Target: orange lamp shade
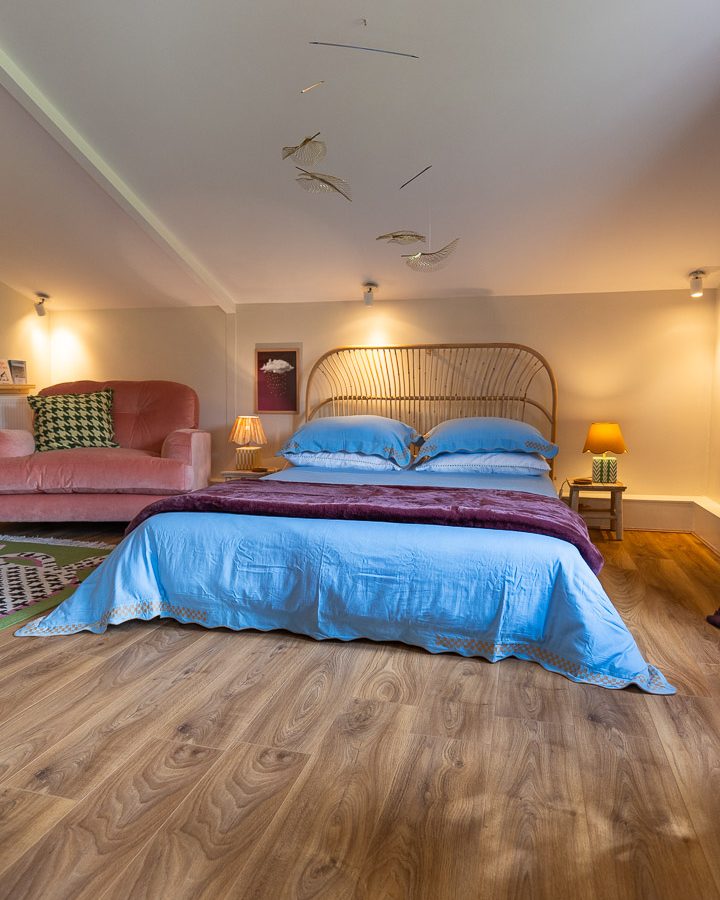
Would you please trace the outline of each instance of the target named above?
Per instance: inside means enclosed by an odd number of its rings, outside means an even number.
[[[583,450],[583,452],[591,452],[596,454],[613,453],[626,453],[627,449],[619,424],[606,422],[595,422],[590,425]]]
[[[229,441],[234,443],[242,447],[262,447],[268,442],[261,422],[258,416],[238,416],[235,421],[230,434]]]

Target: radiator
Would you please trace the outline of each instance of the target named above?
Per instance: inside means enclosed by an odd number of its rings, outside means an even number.
[[[32,414],[25,395],[20,396],[0,396],[0,429],[19,429],[32,430]]]

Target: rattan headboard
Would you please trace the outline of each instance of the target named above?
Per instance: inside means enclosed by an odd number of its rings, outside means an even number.
[[[524,345],[508,343],[469,343],[465,344],[429,344],[386,347],[344,347],[329,351],[316,362],[308,377],[305,408],[307,420],[320,416],[370,414],[382,415],[404,421],[423,433],[445,419],[470,416],[500,416],[530,422],[551,440],[556,441],[557,389],[554,375],[546,360],[534,350]]]

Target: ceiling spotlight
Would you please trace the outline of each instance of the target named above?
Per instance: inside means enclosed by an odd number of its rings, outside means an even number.
[[[378,284],[372,281],[368,281],[363,284],[365,291],[363,297],[364,304],[369,307],[373,305],[374,297],[373,290],[377,288]]]
[[[690,296],[693,298],[703,298],[703,279],[706,274],[704,270],[698,269],[689,273],[690,285]]]
[[[46,300],[50,299],[50,295],[44,292],[36,292],[35,295],[38,298],[34,305],[35,310],[37,315],[41,317],[46,315],[47,311],[45,305]]]

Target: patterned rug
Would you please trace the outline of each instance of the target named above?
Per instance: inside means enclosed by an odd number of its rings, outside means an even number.
[[[0,630],[14,626],[57,605],[69,596],[81,581],[94,570],[113,549],[112,545],[61,540],[0,535]]]

